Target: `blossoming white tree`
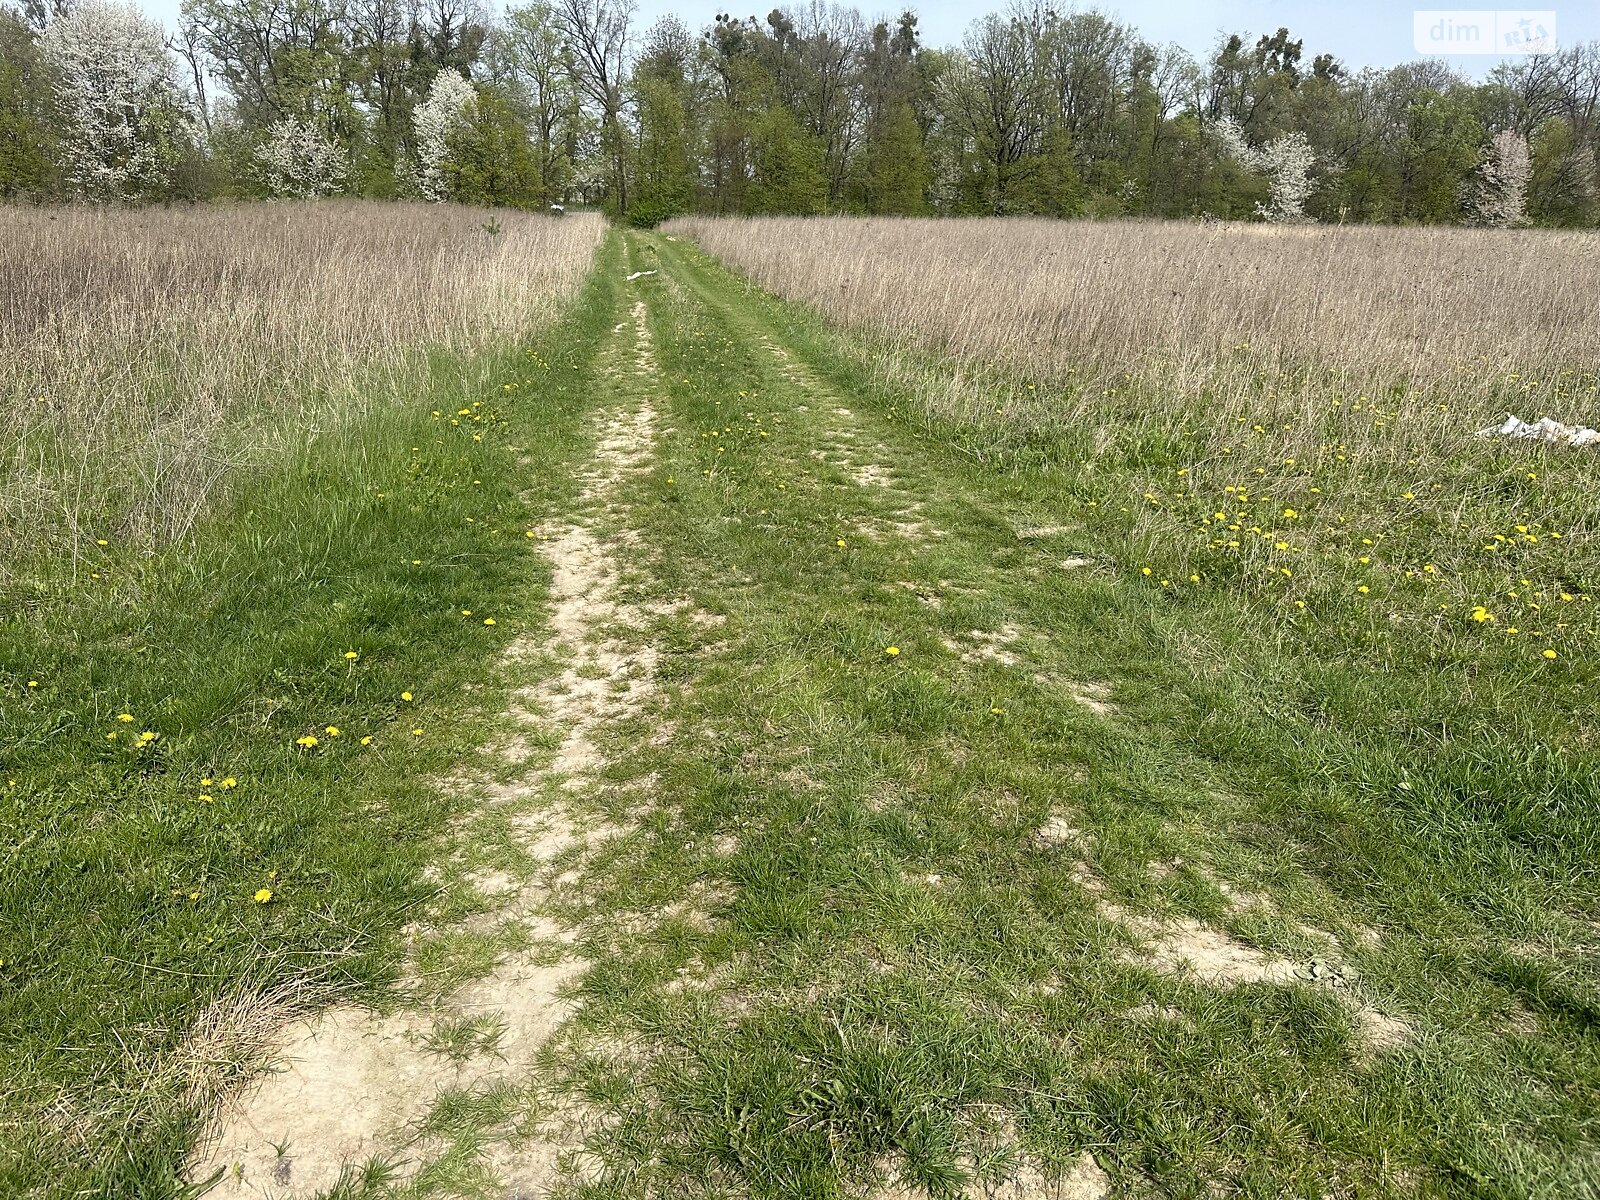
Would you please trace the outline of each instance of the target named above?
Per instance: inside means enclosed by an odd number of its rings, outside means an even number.
[[[1247,169],[1266,175],[1270,190],[1270,200],[1257,206],[1258,214],[1268,221],[1279,223],[1298,223],[1310,220],[1303,209],[1311,190],[1310,173],[1317,160],[1305,135],[1298,130],[1276,138],[1259,148],[1250,146],[1238,124],[1231,118],[1223,118],[1215,127],[1224,152]]]
[[[1494,135],[1479,169],[1475,192],[1470,199],[1478,221],[1482,224],[1497,228],[1511,228],[1527,224],[1527,191],[1532,172],[1528,143],[1513,130],[1505,129]]]
[[[40,40],[40,49],[54,76],[53,92],[68,134],[62,140],[63,167],[70,182],[83,194],[102,199],[134,199],[159,189],[170,177],[183,121],[181,96],[160,27],[144,17],[134,5],[110,0],[84,0],[54,19]]]
[[[458,71],[445,69],[436,76],[425,101],[416,108],[413,116],[418,158],[418,186],[425,199],[441,202],[448,198],[448,183],[444,172],[451,135],[472,116],[476,106],[476,94],[471,83]]]
[[[349,173],[349,160],[344,151],[312,124],[292,117],[278,121],[272,126],[267,139],[257,150],[255,156],[264,183],[274,197],[310,198],[335,194],[343,189]]]

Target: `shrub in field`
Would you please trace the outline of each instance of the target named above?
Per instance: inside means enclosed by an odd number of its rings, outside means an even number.
[[[349,158],[340,147],[309,122],[290,117],[276,123],[255,156],[263,181],[274,197],[306,199],[334,195],[343,190],[349,173]]]
[[[1527,140],[1513,130],[1506,129],[1496,134],[1491,141],[1479,170],[1474,193],[1468,197],[1480,223],[1497,228],[1517,227],[1527,223],[1527,195],[1532,169]]]
[[[1270,189],[1270,201],[1258,206],[1258,214],[1268,221],[1279,223],[1296,223],[1309,220],[1305,212],[1305,203],[1311,192],[1311,172],[1317,161],[1305,135],[1298,130],[1276,138],[1261,147],[1250,146],[1238,124],[1231,117],[1217,123],[1216,132],[1225,152],[1246,168],[1266,176]]]

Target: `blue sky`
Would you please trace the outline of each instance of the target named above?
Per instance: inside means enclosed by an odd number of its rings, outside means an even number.
[[[1418,57],[1412,46],[1412,7],[1382,0],[1343,0],[1337,3],[1277,0],[1190,0],[1185,4],[1158,0],[1123,0],[1093,6],[1135,27],[1147,40],[1159,43],[1175,42],[1201,57],[1223,32],[1269,33],[1283,25],[1304,42],[1306,58],[1330,50],[1352,69],[1368,66],[1388,67]],[[954,45],[972,18],[1001,4],[978,0],[927,0],[910,5],[918,11],[925,44]],[[664,13],[675,13],[695,30],[710,23],[718,10],[763,17],[778,0],[730,4],[725,0],[638,0],[640,29]],[[1555,5],[1557,38],[1563,44],[1600,38],[1600,2],[1589,0],[1579,6]],[[140,0],[145,10],[165,23],[175,22],[181,0]],[[1487,56],[1452,58],[1455,65],[1473,75],[1482,75],[1496,60]],[[859,0],[864,13],[898,12],[900,7],[881,0]],[[1423,0],[1434,7],[1445,7],[1440,0]],[[1062,11],[1074,7],[1063,1]]]

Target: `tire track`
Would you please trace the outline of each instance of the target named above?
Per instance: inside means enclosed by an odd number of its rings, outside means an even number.
[[[509,944],[488,973],[430,1001],[417,950],[434,930],[414,930],[402,990],[411,997],[389,1014],[346,1002],[260,1034],[264,1072],[217,1112],[186,1170],[193,1182],[221,1176],[217,1195],[304,1200],[355,1178],[372,1160],[391,1164],[393,1180],[415,1179],[425,1191],[428,1171],[455,1143],[429,1131],[429,1115],[447,1093],[489,1098],[509,1091],[540,1099],[545,1118],[532,1136],[511,1130],[509,1117],[480,1130],[479,1169],[512,1195],[540,1194],[580,1158],[588,1115],[563,1103],[538,1076],[537,1057],[573,1010],[567,993],[589,966],[573,950],[573,934],[543,914],[554,860],[567,862],[617,831],[586,825],[562,798],[592,787],[603,762],[599,731],[637,711],[654,687],[656,648],[638,637],[648,617],[619,598],[619,562],[599,522],[626,516],[625,484],[653,458],[658,420],[650,389],[656,363],[641,301],[598,361],[624,403],[604,413],[592,463],[582,477],[579,516],[542,534],[553,577],[548,627],[516,640],[503,663],[512,679],[554,651],[562,669],[513,691],[509,714],[521,727],[562,733],[553,754],[536,755],[521,738],[489,751],[490,762],[444,783],[476,794],[480,812],[511,811],[509,847],[526,867],[517,873],[481,873],[469,882],[494,902],[485,922]],[[236,1033],[270,1014],[264,1002],[232,1006],[226,1019]],[[458,850],[490,832],[469,817],[457,832]],[[219,1036],[214,1013],[207,1034]]]

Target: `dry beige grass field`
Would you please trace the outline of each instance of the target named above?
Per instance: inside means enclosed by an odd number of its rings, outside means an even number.
[[[687,219],[668,226],[784,298],[806,302],[831,320],[887,336],[892,342],[930,346],[982,366],[997,365],[1054,394],[1046,407],[1017,394],[1014,418],[1071,419],[1105,408],[1104,399],[1132,382],[1157,386],[1176,402],[1205,396],[1208,410],[1271,396],[1280,412],[1313,395],[1376,396],[1409,389],[1470,399],[1573,390],[1564,371],[1594,370],[1600,339],[1600,235],[1592,233],[1505,232],[1450,228],[1296,227],[1166,222],[1058,222],[1043,220]]]
[[[24,546],[97,539],[167,539],[187,528],[232,472],[263,460],[272,447],[339,423],[353,407],[425,375],[431,351],[469,352],[514,342],[533,325],[551,316],[587,274],[604,228],[598,217],[550,218],[458,207],[333,202],[127,211],[11,208],[0,213],[0,432],[0,564],[23,557]]]

